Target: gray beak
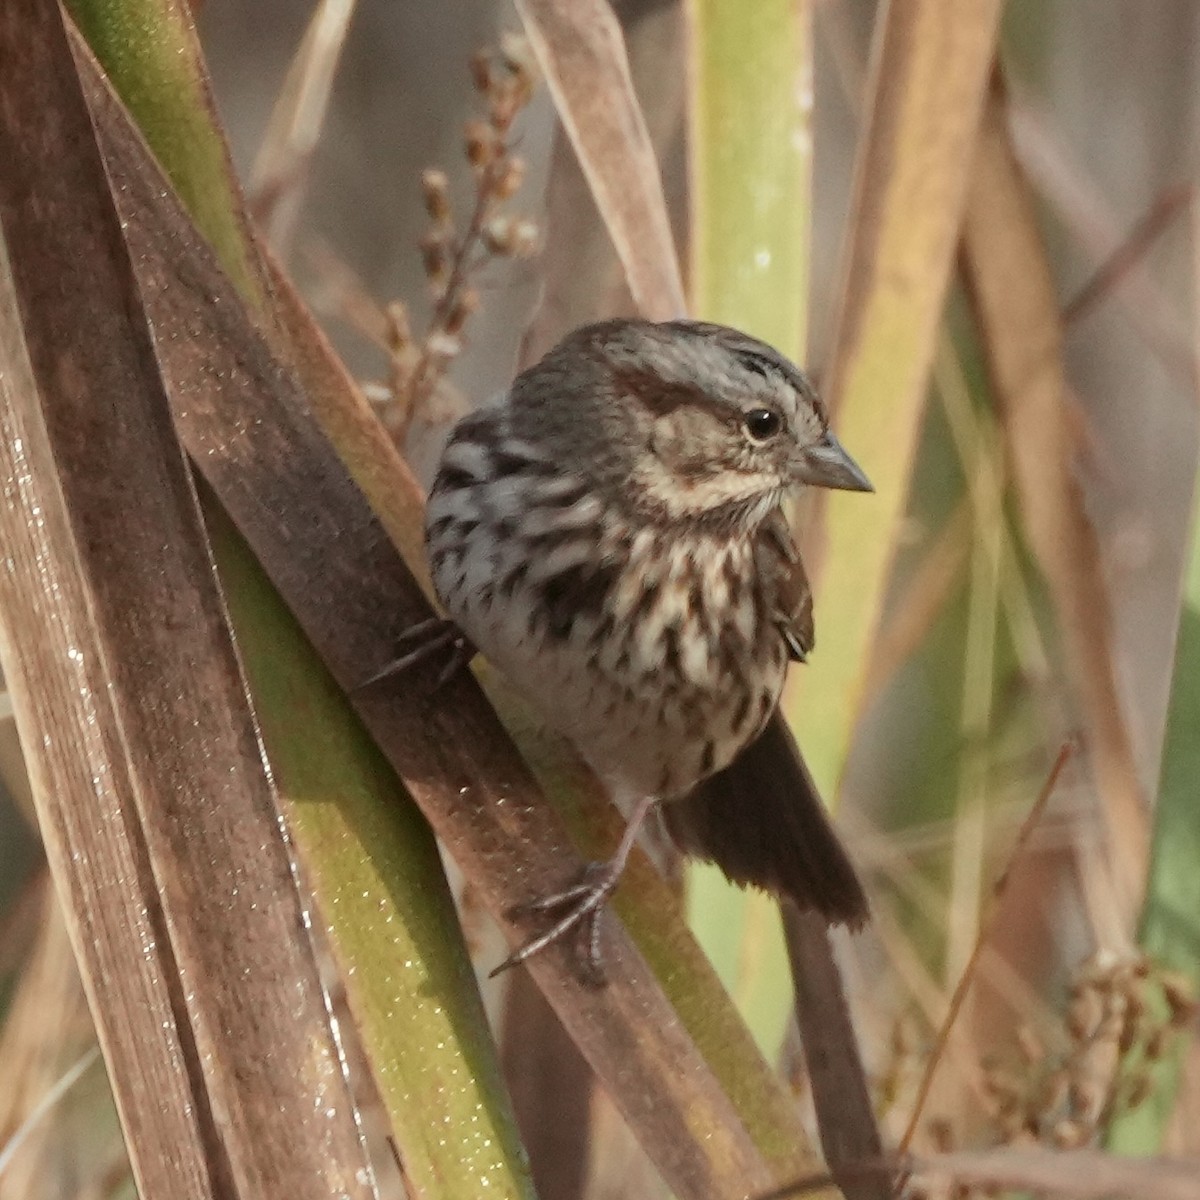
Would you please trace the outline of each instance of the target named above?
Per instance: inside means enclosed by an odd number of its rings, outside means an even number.
[[[820,441],[802,451],[797,473],[798,480],[811,485],[842,490],[873,492],[873,486],[861,468],[849,455],[831,432],[827,432]]]

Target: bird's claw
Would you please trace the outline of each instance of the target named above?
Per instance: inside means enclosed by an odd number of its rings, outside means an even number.
[[[605,904],[615,889],[620,876],[620,868],[612,862],[594,862],[588,864],[578,882],[562,891],[523,904],[514,910],[514,915],[549,913],[566,910],[551,928],[521,945],[488,974],[490,979],[530,959],[578,927],[587,926],[587,954],[588,982],[601,987],[604,982],[599,923]]]
[[[361,690],[392,677],[406,672],[439,654],[445,654],[446,659],[435,681],[433,691],[439,690],[460,670],[468,664],[475,652],[474,647],[453,621],[437,617],[432,617],[411,627],[402,634],[397,642],[398,656],[359,685],[357,690]]]

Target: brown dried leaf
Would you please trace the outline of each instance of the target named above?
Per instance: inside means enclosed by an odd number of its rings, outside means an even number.
[[[190,473],[174,432],[138,289],[58,7],[29,1],[0,8],[0,153],[8,164],[0,179],[5,271],[0,287],[0,475],[11,483],[0,526],[11,568],[0,575],[2,647],[45,842],[118,1100],[140,1194],[188,1197],[373,1195],[372,1173],[346,1084],[282,827],[278,797],[266,771]]]
[[[274,247],[285,255],[292,238],[304,193],[307,171],[323,129],[334,80],[357,0],[319,0],[278,95],[252,170],[250,205]]]
[[[636,310],[610,237],[562,124],[556,130],[546,190],[545,242],[540,260],[541,297],[521,347],[521,367],[536,361],[572,328],[603,317],[635,314]],[[650,0],[633,0],[617,7],[625,33],[631,73],[654,148],[663,167],[666,200],[677,245],[686,238],[687,173],[684,167],[685,33],[682,3],[660,4]]]
[[[801,1031],[805,1061],[817,1111],[821,1143],[827,1163],[846,1200],[887,1200],[893,1193],[892,1171],[864,1172],[856,1169],[861,1163],[881,1158],[882,1143],[839,969],[826,923],[817,914],[801,911],[786,901],[781,907],[785,937],[796,993],[796,1012]]]
[[[650,319],[665,320],[683,315],[685,307],[683,284],[666,211],[658,165],[632,84],[622,34],[612,10],[604,0],[516,0],[527,34],[625,271],[636,309]]]

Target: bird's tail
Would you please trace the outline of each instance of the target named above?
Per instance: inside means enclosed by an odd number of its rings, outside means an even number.
[[[740,885],[750,884],[791,898],[801,909],[815,911],[831,923],[860,927],[868,917],[868,903],[858,876],[831,822],[793,738],[781,716],[774,715],[763,734],[729,766],[697,787],[687,798],[661,805],[663,821],[672,839],[684,853],[717,864],[731,881]]]

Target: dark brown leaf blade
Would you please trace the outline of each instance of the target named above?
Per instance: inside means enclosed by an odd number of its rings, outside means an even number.
[[[585,1194],[591,1147],[595,1076],[537,988],[527,974],[515,972],[505,998],[502,1048],[504,1071],[528,1156],[540,1200],[572,1200]]]
[[[344,1077],[292,868],[215,577],[190,475],[174,433],[139,294],[57,5],[21,0],[0,10],[0,153],[8,165],[0,177],[0,214],[9,271],[2,308],[5,344],[3,456],[13,498],[0,516],[14,569],[3,573],[4,664],[18,707],[43,829],[144,1195],[317,1198],[374,1195],[373,1177]]]
[[[786,902],[782,906],[783,928],[796,991],[796,1009],[802,1037],[802,1048],[817,1111],[822,1150],[832,1173],[847,1200],[884,1200],[892,1194],[891,1172],[864,1171],[861,1164],[883,1158],[882,1137],[875,1121],[871,1096],[839,970],[825,921]]]
[[[421,678],[359,692],[356,686],[391,658],[400,633],[429,612],[420,589],[319,429],[291,375],[271,354],[203,244],[163,187],[156,169],[99,80],[91,77],[87,84],[167,372],[173,382],[180,435],[334,675],[355,697],[359,712],[423,811],[514,942],[527,935],[527,926],[509,915],[514,906],[552,890],[581,865],[555,812],[547,806],[491,709],[471,679],[454,680],[432,703]],[[740,1196],[769,1180],[769,1172],[724,1094],[681,1026],[648,969],[616,922],[607,922],[603,941],[609,986],[598,992],[579,985],[574,946],[555,947],[529,965],[531,972],[675,1191],[683,1197]]]

